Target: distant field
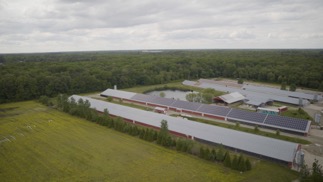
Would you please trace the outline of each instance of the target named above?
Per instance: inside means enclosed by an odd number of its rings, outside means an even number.
[[[256,167],[252,171],[241,174],[226,168],[219,164],[210,163],[193,156],[176,152],[139,139],[69,115],[46,107],[32,101],[0,105],[0,181],[290,181],[297,178],[297,174],[284,167],[265,161],[254,160]]]

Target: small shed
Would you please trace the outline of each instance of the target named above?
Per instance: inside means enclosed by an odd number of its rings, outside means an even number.
[[[155,112],[163,114],[166,114],[166,109],[161,107],[155,107],[154,110]]]
[[[276,115],[278,115],[280,112],[280,110],[271,108],[266,108],[258,107],[257,110],[257,112],[265,114]]]
[[[288,107],[286,106],[282,106],[278,108],[279,112],[283,112],[288,110]]]

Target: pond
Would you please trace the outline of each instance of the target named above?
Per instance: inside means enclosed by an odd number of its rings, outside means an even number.
[[[163,92],[165,94],[165,98],[170,98],[178,100],[188,101],[186,99],[186,95],[193,92],[189,91],[185,91],[175,90],[164,90],[162,91],[154,91],[146,93],[148,95],[152,95],[160,97],[160,93]]]

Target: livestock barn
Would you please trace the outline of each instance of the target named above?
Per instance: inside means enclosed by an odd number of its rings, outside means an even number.
[[[142,94],[138,94],[130,92],[108,89],[101,93],[101,96],[106,97],[111,97],[120,99],[131,102],[153,107],[158,107],[165,108],[176,112],[183,113],[205,117],[233,122],[238,122],[249,125],[256,125],[270,129],[283,131],[295,134],[307,136],[309,132],[310,128],[311,121],[297,118],[286,117],[282,116],[275,116],[267,114],[251,112],[249,111],[226,107],[185,101],[177,100]]]
[[[82,99],[89,101],[91,105],[90,107],[102,113],[107,108],[111,116],[117,116],[122,118],[129,122],[136,124],[147,126],[155,128],[160,128],[161,120],[167,120],[170,132],[179,136],[190,138],[190,139],[212,144],[221,144],[226,147],[238,151],[249,153],[258,157],[272,160],[289,165],[291,168],[295,161],[296,154],[301,148],[300,144],[275,139],[242,132],[205,124],[166,115],[137,109],[90,98],[81,96],[73,95],[72,97],[76,100]]]
[[[323,100],[323,96],[316,94],[311,94],[298,92],[294,92],[267,87],[261,86],[257,86],[245,84],[239,87],[227,85],[219,84],[219,82],[212,80],[205,79],[201,79],[197,81],[190,81],[186,80],[182,82],[185,85],[198,87],[203,88],[212,88],[219,91],[231,93],[236,92],[243,94],[247,98],[245,99],[252,102],[249,103],[263,103],[275,101],[294,105],[299,106],[305,106],[310,104],[310,101],[318,101]]]

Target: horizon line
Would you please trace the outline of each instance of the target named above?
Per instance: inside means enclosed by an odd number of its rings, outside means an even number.
[[[120,49],[100,50],[77,50],[57,51],[53,51],[25,52],[8,52],[0,53],[0,55],[17,54],[46,54],[65,53],[72,53],[91,52],[119,52],[136,51],[140,51],[142,52],[147,51],[147,53],[152,52],[150,53],[155,53],[152,51],[176,51],[181,50],[185,51],[204,50],[323,50],[323,48],[192,48],[174,49],[170,48],[168,49],[158,48],[156,49]]]

